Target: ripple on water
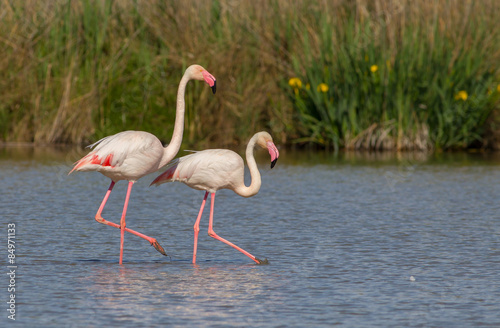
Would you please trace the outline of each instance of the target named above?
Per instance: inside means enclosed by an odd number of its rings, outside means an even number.
[[[49,159],[26,156],[20,159],[5,156],[0,159],[0,177],[2,204],[1,223],[16,222],[16,234],[18,318],[24,325],[45,327],[118,326],[122,327],[153,326],[247,327],[251,326],[290,327],[343,325],[356,327],[421,326],[499,326],[498,305],[500,286],[495,283],[500,267],[500,231],[499,218],[500,170],[497,158],[483,160],[476,157],[459,157],[413,159],[336,157],[332,155],[302,156],[284,151],[273,171],[262,167],[264,185],[257,196],[245,200],[228,191],[218,192],[214,227],[217,233],[256,255],[271,260],[269,265],[256,265],[243,255],[207,235],[208,207],[202,220],[197,265],[191,265],[193,225],[204,194],[178,183],[149,189],[150,176],[134,185],[126,226],[157,238],[171,257],[162,256],[144,240],[127,234],[125,238],[124,266],[118,266],[119,230],[96,223],[93,217],[110,182],[97,173],[66,175],[71,164],[66,155]],[[126,183],[118,183],[104,211],[105,218],[119,223],[126,187]]]

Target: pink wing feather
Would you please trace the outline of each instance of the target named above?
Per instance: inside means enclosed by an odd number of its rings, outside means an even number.
[[[156,178],[150,185],[156,184],[157,185],[173,181],[184,181],[190,178],[195,171],[200,159],[199,156],[202,152],[195,152],[192,154],[175,159],[166,166],[167,170]]]
[[[175,159],[174,161],[170,162],[167,166],[167,170],[156,178],[151,184],[151,185],[156,184],[160,184],[175,180],[173,178],[177,169],[177,165],[179,161],[179,159]]]
[[[89,145],[87,148],[95,148],[95,149],[75,163],[74,167],[69,173],[70,175],[73,171],[77,171],[91,165],[104,166],[115,167],[112,164],[114,155],[113,151],[110,147],[106,147],[109,143],[120,138],[124,134],[118,134],[114,135],[103,138],[93,144]]]

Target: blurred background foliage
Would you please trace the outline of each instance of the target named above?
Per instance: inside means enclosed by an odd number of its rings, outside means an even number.
[[[201,64],[217,78],[217,93],[214,97],[204,83],[192,82],[188,85],[184,145],[197,148],[224,147],[244,143],[258,130],[268,130],[281,145],[314,144],[325,148],[419,150],[500,147],[500,33],[500,2],[491,0],[477,1],[441,0],[432,1],[346,0],[319,1],[297,0],[213,1],[191,0],[182,1],[140,0],[104,1],[92,0],[70,1],[0,0],[0,71],[0,140],[42,143],[67,143],[86,144],[110,134],[129,129],[149,131],[168,143],[173,129],[177,85],[186,67],[194,63]]]

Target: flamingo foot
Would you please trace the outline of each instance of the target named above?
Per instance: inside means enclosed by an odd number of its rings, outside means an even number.
[[[168,256],[161,245],[155,240],[150,244],[155,248],[155,249],[163,255],[166,256]]]
[[[267,259],[261,260],[255,257],[255,259],[254,259],[257,264],[261,265],[265,265],[269,264],[269,261]]]

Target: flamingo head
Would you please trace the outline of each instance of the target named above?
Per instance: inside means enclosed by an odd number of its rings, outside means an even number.
[[[216,81],[215,77],[211,74],[204,68],[199,65],[195,64],[190,66],[186,69],[186,74],[189,74],[190,77],[197,80],[204,81],[211,87],[213,94],[217,93],[216,92]]]
[[[263,132],[259,132],[258,135],[257,144],[263,148],[267,148],[271,157],[271,167],[272,169],[275,165],[277,161],[279,156],[279,152],[277,148],[273,142],[273,140],[270,134],[264,131]]]

